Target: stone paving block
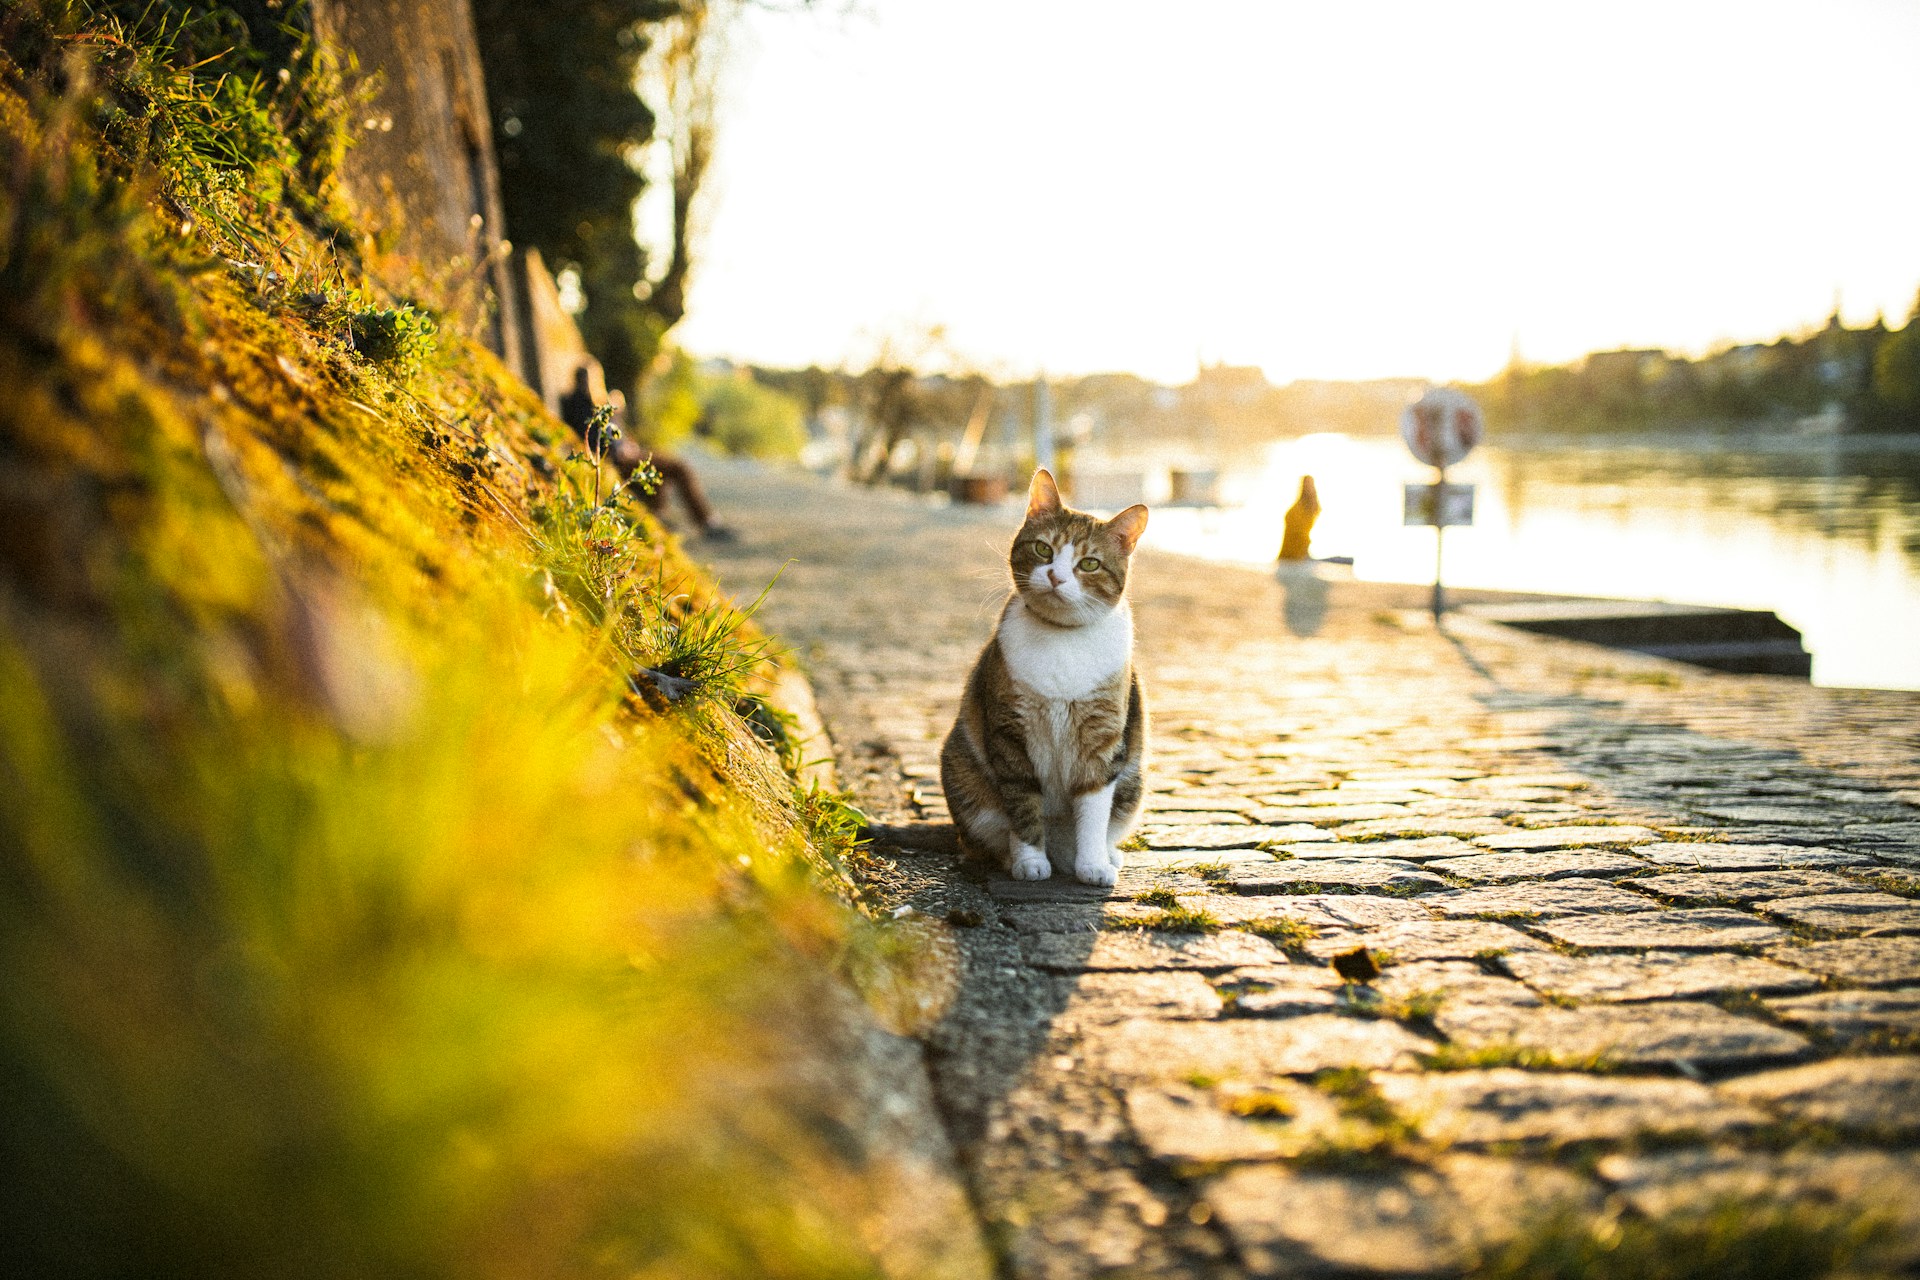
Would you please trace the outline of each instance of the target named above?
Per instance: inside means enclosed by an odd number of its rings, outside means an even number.
[[[1871,891],[1869,887],[1829,871],[1804,869],[1734,872],[1693,872],[1673,873],[1639,878],[1634,883],[1636,889],[1687,902],[1752,903],[1768,899],[1826,894],[1863,893]]]
[[[1321,1091],[1289,1080],[1271,1082],[1258,1090],[1224,1085],[1220,1090],[1203,1090],[1180,1084],[1145,1086],[1127,1090],[1125,1097],[1129,1123],[1142,1145],[1157,1159],[1179,1163],[1212,1164],[1296,1156],[1319,1143],[1335,1140],[1348,1129],[1333,1099]],[[1255,1119],[1234,1113],[1235,1105],[1262,1113]]]
[[[1531,1008],[1541,1004],[1540,997],[1521,983],[1487,973],[1474,963],[1459,961],[1416,961],[1392,965],[1370,984],[1372,990],[1390,1000],[1405,1000],[1421,994],[1437,994],[1445,1004],[1458,1009],[1494,1005]]]
[[[1021,955],[1029,965],[1054,972],[1177,970],[1222,971],[1238,967],[1276,962],[1284,957],[1271,943],[1247,933],[1229,932],[1208,935],[1152,933],[1127,929],[1090,934],[1040,933],[1020,936]]]
[[[1801,825],[1838,825],[1846,817],[1845,813],[1824,805],[1801,805],[1778,803],[1748,803],[1694,806],[1694,811],[1716,821],[1748,824]]]
[[[1120,972],[1100,971],[1058,976],[1053,980],[1063,1003],[1062,1017],[1084,1022],[1114,1022],[1141,1015],[1163,1020],[1197,1020],[1218,1017],[1224,1004],[1219,994],[1197,971]]]
[[[1493,817],[1458,817],[1417,816],[1409,818],[1397,818],[1362,821],[1343,825],[1336,830],[1342,840],[1411,839],[1445,836],[1467,838],[1512,830],[1508,825]]]
[[[1303,791],[1263,798],[1264,802],[1274,807],[1334,809],[1361,805],[1393,805],[1403,814],[1405,805],[1431,799],[1433,793],[1396,786],[1367,784],[1358,785],[1344,783],[1337,787]]]
[[[1393,804],[1368,803],[1311,806],[1295,805],[1254,808],[1249,814],[1254,821],[1270,824],[1308,823],[1317,826],[1328,826],[1351,822],[1397,818],[1407,816],[1408,812],[1404,806]]]
[[[1337,1014],[1355,1012],[1355,1007],[1343,987],[1283,983],[1275,985],[1246,989],[1234,999],[1230,1007],[1234,1016],[1291,1018],[1311,1014]]]
[[[1229,811],[1179,809],[1175,808],[1150,808],[1142,815],[1142,822],[1156,828],[1225,825],[1250,826],[1253,821],[1246,813]]]
[[[1613,1154],[1600,1159],[1596,1170],[1635,1210],[1654,1218],[1708,1211],[1730,1199],[1810,1206],[1841,1205],[1860,1213],[1873,1212],[1889,1216],[1891,1261],[1906,1265],[1920,1259],[1920,1154],[1857,1150],[1793,1151],[1779,1154],[1751,1153],[1721,1148],[1699,1148],[1644,1155]]]
[[[1920,934],[1920,901],[1877,892],[1861,892],[1788,898],[1761,904],[1761,909],[1769,914],[1800,924],[1838,932],[1878,935],[1901,934]]]
[[[1241,863],[1266,865],[1276,861],[1273,854],[1256,847],[1200,851],[1186,850],[1125,850],[1126,867],[1146,873],[1191,871],[1195,868],[1210,868]]]
[[[1168,792],[1150,792],[1144,806],[1148,814],[1169,811],[1200,813],[1219,813],[1241,815],[1256,806],[1256,802],[1242,795],[1195,795],[1179,790]]]
[[[1204,1196],[1233,1240],[1250,1275],[1286,1279],[1343,1275],[1409,1276],[1459,1272],[1480,1251],[1508,1240],[1525,1222],[1559,1211],[1593,1212],[1599,1207],[1597,1190],[1577,1176],[1552,1166],[1455,1154],[1427,1166],[1349,1173],[1297,1170],[1269,1165],[1242,1165],[1204,1184]]]
[[[1415,1066],[1415,1055],[1432,1051],[1433,1042],[1389,1021],[1323,1014],[1287,1018],[1238,1018],[1207,1022],[1175,1022],[1140,1018],[1101,1029],[1087,1038],[1107,1070],[1126,1078],[1141,1080],[1188,1080],[1197,1077],[1258,1082],[1281,1076],[1299,1076],[1339,1067],[1378,1069]]]
[[[1708,996],[1728,992],[1783,994],[1809,990],[1818,985],[1812,975],[1758,958],[1739,954],[1659,951],[1574,957],[1546,950],[1509,955],[1502,962],[1514,976],[1549,995],[1570,1000],[1625,1002]]]
[[[1359,842],[1343,841],[1335,843],[1295,844],[1280,846],[1275,852],[1298,858],[1319,858],[1352,859],[1385,858],[1416,862],[1442,858],[1470,855],[1477,852],[1474,847],[1455,837],[1438,836],[1415,839],[1400,839]]]
[[[1517,951],[1546,949],[1542,942],[1504,924],[1475,920],[1427,920],[1400,922],[1371,928],[1358,935],[1360,940],[1356,945],[1350,935],[1326,935],[1308,942],[1306,951],[1324,959],[1359,944],[1387,955],[1392,963],[1443,960],[1465,960]]]
[[[1770,958],[1822,976],[1866,986],[1920,984],[1920,938],[1898,937],[1867,937],[1814,942],[1806,945],[1785,945],[1768,952]]]
[[[1768,1008],[1784,1020],[1821,1030],[1843,1046],[1871,1035],[1890,1035],[1907,1041],[1920,1036],[1920,988],[1879,991],[1829,991],[1765,1001]]]
[[[1331,889],[1363,893],[1419,893],[1448,887],[1445,880],[1408,862],[1390,859],[1289,859],[1268,865],[1244,864],[1231,868],[1228,880],[1238,892],[1253,894],[1310,894]]]
[[[1594,781],[1584,775],[1568,771],[1549,771],[1545,772],[1510,774],[1490,774],[1466,783],[1465,789],[1469,791],[1505,787],[1544,788],[1568,791],[1590,790]]]
[[[1490,850],[1548,850],[1647,844],[1656,842],[1658,838],[1651,830],[1640,826],[1620,825],[1616,826],[1552,826],[1477,836],[1473,842]]]
[[[1702,950],[1780,942],[1786,935],[1783,929],[1747,914],[1726,908],[1700,908],[1605,916],[1566,917],[1540,922],[1538,929],[1556,940],[1574,946],[1593,949],[1629,949],[1652,948]]]
[[[1512,1047],[1576,1063],[1597,1058],[1624,1067],[1670,1067],[1677,1063],[1710,1068],[1797,1058],[1810,1051],[1805,1038],[1758,1020],[1739,1017],[1710,1004],[1676,1001],[1662,1003],[1599,1005],[1576,1008],[1509,1009],[1505,1008],[1450,1009],[1444,1004],[1434,1018],[1435,1025],[1451,1039],[1472,1048]]]
[[[1870,862],[1868,856],[1819,846],[1802,846],[1787,844],[1728,844],[1701,842],[1662,842],[1635,848],[1637,855],[1656,865],[1706,871],[1747,871],[1795,868],[1825,868],[1862,865]]]
[[[1212,850],[1257,848],[1261,845],[1332,840],[1332,835],[1319,828],[1303,824],[1276,826],[1218,823],[1203,825],[1155,825],[1142,827],[1138,837],[1149,849],[1168,850]]]
[[[1276,918],[1294,919],[1321,929],[1353,930],[1402,921],[1430,919],[1429,914],[1413,899],[1363,894],[1335,894],[1269,895],[1257,894],[1243,895],[1251,910]]]
[[[1691,1081],[1500,1069],[1416,1074],[1375,1073],[1376,1088],[1431,1141],[1468,1146],[1513,1143],[1560,1145],[1588,1141],[1622,1141],[1644,1136],[1693,1133],[1716,1135],[1765,1123],[1768,1115],[1740,1100],[1716,1095],[1711,1088]]]
[[[1230,928],[1240,928],[1246,925],[1280,920],[1288,914],[1273,904],[1284,900],[1211,891],[1178,895],[1180,906],[1206,913],[1221,925]]]
[[[1186,874],[1169,867],[1130,864],[1122,867],[1115,886],[1109,888],[1083,884],[1070,875],[1056,871],[1046,879],[1034,881],[1014,880],[998,872],[991,874],[985,887],[994,900],[1007,905],[1093,903],[1127,900],[1148,889],[1170,889],[1176,892],[1205,891],[1209,886],[1207,881],[1196,875]]]
[[[1920,1130],[1920,1057],[1842,1058],[1735,1078],[1716,1086],[1721,1094],[1741,1102],[1764,1106],[1790,1119],[1885,1137],[1912,1134]]]
[[[1545,918],[1570,915],[1631,913],[1659,910],[1661,902],[1597,879],[1572,877],[1549,881],[1512,883],[1424,896],[1421,904],[1446,917],[1486,917]]]
[[[1111,910],[1132,904],[1120,902],[1107,903],[1015,904],[1004,907],[998,915],[1001,923],[1021,934],[1063,933],[1078,934],[1092,934],[1100,931]]]
[[[1442,859],[1427,864],[1431,870],[1476,883],[1503,883],[1527,880],[1548,880],[1584,876],[1617,876],[1645,870],[1644,864],[1629,856],[1608,852],[1541,850],[1478,853],[1462,857]]]
[[[1289,964],[1274,966],[1250,966],[1214,978],[1216,988],[1226,1002],[1229,1015],[1238,1016],[1293,1017],[1307,1014],[1355,1012],[1347,984],[1326,964]]]

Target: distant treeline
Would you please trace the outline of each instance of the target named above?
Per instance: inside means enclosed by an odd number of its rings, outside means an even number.
[[[1649,348],[1596,352],[1570,365],[1537,367],[1516,363],[1485,384],[1465,388],[1482,402],[1494,430],[1557,432],[1619,432],[1693,427],[1744,430],[1842,430],[1858,432],[1920,432],[1920,327],[1911,315],[1902,329],[1889,329],[1882,319],[1862,328],[1847,328],[1836,313],[1823,328],[1811,334],[1731,347],[1696,360]]]

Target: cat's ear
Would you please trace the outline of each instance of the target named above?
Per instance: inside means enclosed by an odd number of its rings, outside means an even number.
[[[1035,472],[1030,485],[1027,518],[1056,513],[1061,509],[1061,501],[1058,489],[1050,472],[1043,468]]]
[[[1131,554],[1147,526],[1149,510],[1145,505],[1136,504],[1127,508],[1105,523],[1105,527],[1121,545],[1126,553]]]

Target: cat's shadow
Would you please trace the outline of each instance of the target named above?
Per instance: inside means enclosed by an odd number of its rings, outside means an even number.
[[[941,882],[936,913],[957,962],[954,988],[937,1018],[919,1034],[942,1115],[961,1163],[977,1175],[992,1116],[1003,1113],[1040,1058],[1051,1053],[1056,1021],[1068,1013],[1085,980],[1114,888],[1091,886],[1059,873],[1043,881],[1014,881],[986,860],[969,854],[950,821],[873,825],[867,829],[877,851],[904,864],[909,873]]]

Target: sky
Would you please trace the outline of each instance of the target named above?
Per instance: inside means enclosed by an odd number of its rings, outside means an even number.
[[[957,365],[1007,377],[1125,370],[1177,384],[1204,362],[1261,365],[1269,378],[1486,377],[1510,359],[1560,363],[1593,349],[1651,345],[1692,353],[1817,326],[1839,301],[1849,323],[1904,319],[1920,285],[1920,148],[1911,99],[1920,58],[1920,4],[1912,0],[1392,3],[1363,0],[856,0],[852,9],[824,0],[798,12],[753,8],[737,24],[688,315],[678,338],[692,352],[776,365],[864,363],[883,340],[900,347],[937,324]]]

